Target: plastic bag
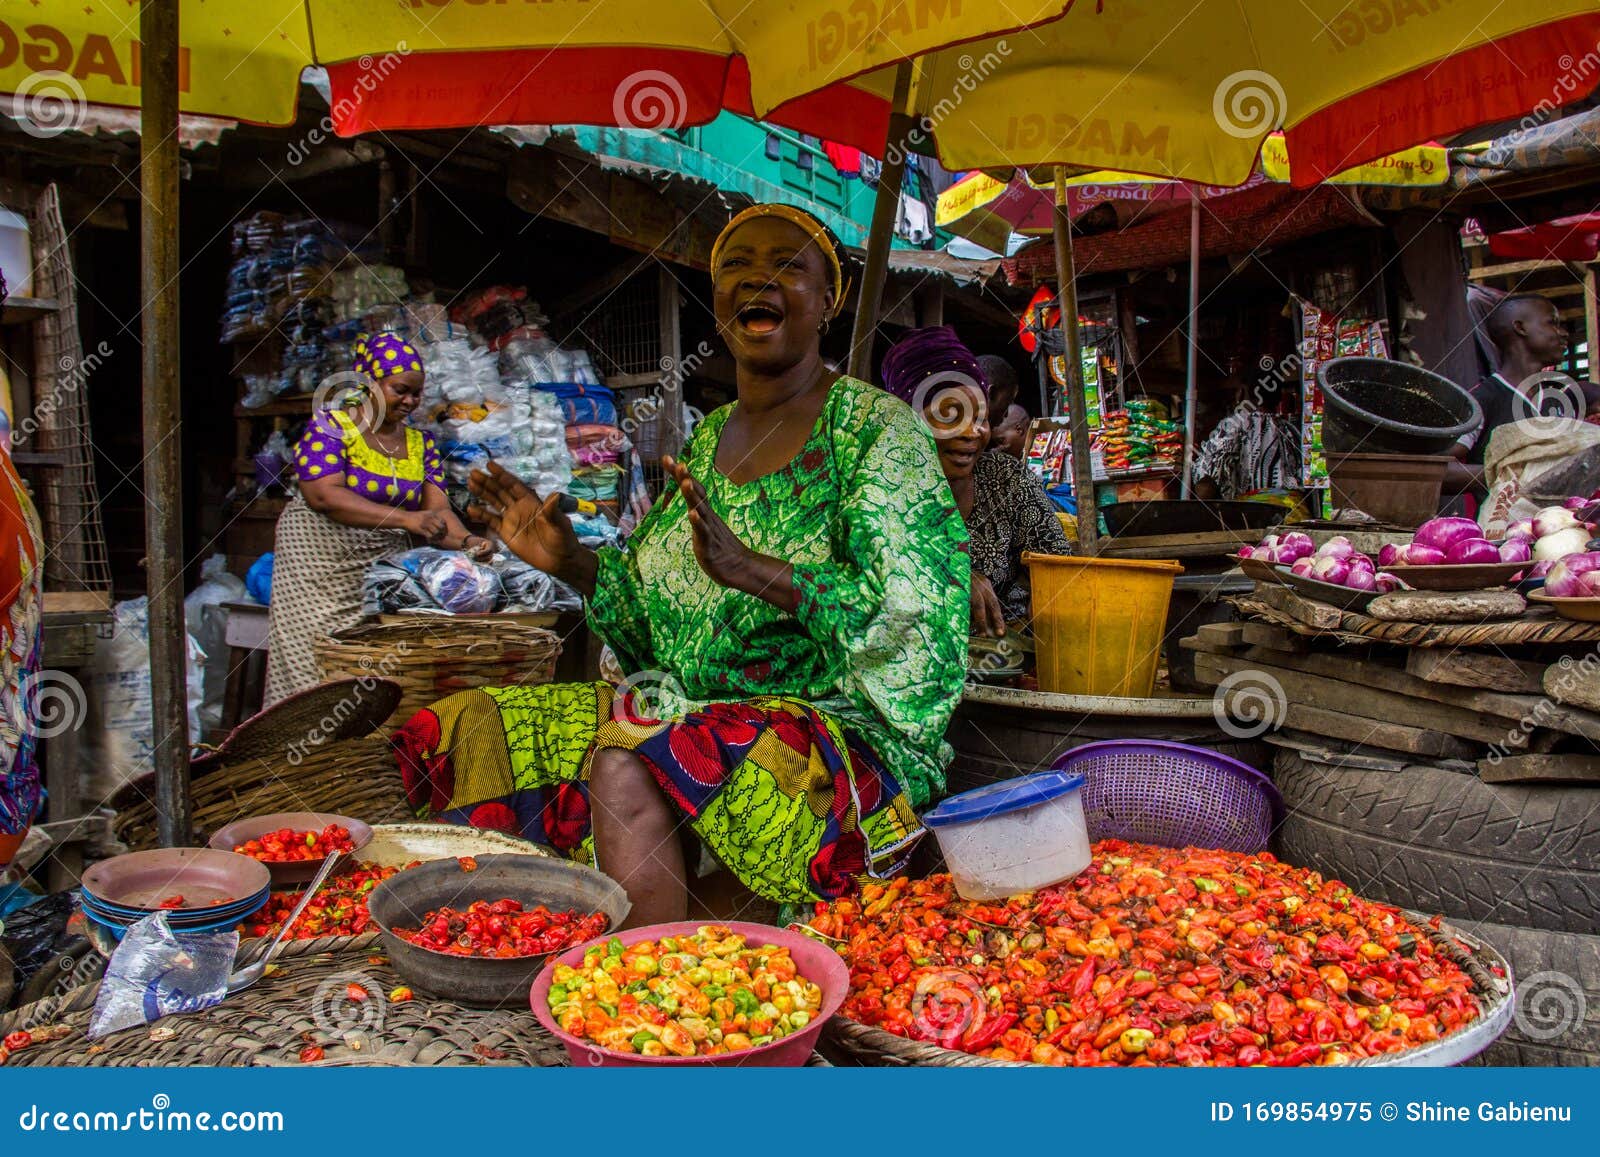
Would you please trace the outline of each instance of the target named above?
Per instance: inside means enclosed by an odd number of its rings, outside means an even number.
[[[132,925],[111,957],[99,989],[86,1037],[92,1041],[125,1029],[148,1024],[167,1015],[200,1011],[220,1003],[227,993],[227,985],[239,944],[238,932],[174,935],[165,912],[158,912]]]
[[[490,564],[499,577],[504,591],[504,603],[497,609],[509,612],[526,613],[576,611],[582,610],[582,598],[575,590],[548,574],[513,556],[498,553]]]
[[[88,708],[87,741],[83,746],[81,797],[96,802],[110,798],[125,782],[153,771],[154,749],[151,680],[148,646],[148,598],[142,597],[115,604],[111,636],[96,640],[95,655],[89,667],[86,694]],[[199,737],[205,654],[192,636],[186,634],[188,723],[191,736]]]
[[[500,578],[494,571],[475,562],[462,552],[420,547],[390,555],[370,566],[364,579],[364,612],[383,613],[405,610],[439,609],[458,614],[491,612],[502,597]],[[410,584],[401,581],[399,574],[412,579]],[[418,591],[425,601],[418,602]]]
[[[220,604],[248,599],[246,583],[226,570],[226,556],[217,552],[202,565],[200,584],[184,599],[186,629],[205,654],[202,670],[202,701],[199,711],[200,726],[208,731],[220,726],[229,661],[229,648],[226,642],[227,611]]]
[[[371,563],[363,578],[362,612],[367,618],[383,614],[420,610],[438,610],[437,605],[414,573],[386,558]]]
[[[266,552],[251,564],[246,573],[245,584],[248,594],[262,605],[269,605],[271,592],[274,557],[274,552]]]

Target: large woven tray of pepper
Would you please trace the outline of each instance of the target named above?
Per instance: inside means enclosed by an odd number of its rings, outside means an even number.
[[[868,884],[854,897],[819,905],[806,929],[834,944],[851,968],[852,992],[824,1035],[824,1055],[855,1064],[965,1066],[1337,1065],[1442,1067],[1461,1063],[1487,1048],[1507,1027],[1514,1012],[1512,970],[1495,948],[1439,919],[1360,898],[1343,883],[1260,854],[1162,848],[1107,839],[1095,845],[1092,865],[1075,879],[1001,902],[961,900],[948,875]]]

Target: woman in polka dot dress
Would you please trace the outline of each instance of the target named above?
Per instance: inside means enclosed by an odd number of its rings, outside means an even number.
[[[277,524],[271,605],[271,638],[266,700],[269,704],[323,681],[312,650],[317,640],[359,621],[363,575],[371,562],[416,540],[447,549],[487,554],[491,543],[467,532],[445,499],[442,462],[431,436],[405,424],[422,397],[424,367],[416,349],[392,333],[381,333],[356,344],[355,365],[368,384],[353,410],[329,409],[316,412],[294,452],[299,494],[287,505]]]

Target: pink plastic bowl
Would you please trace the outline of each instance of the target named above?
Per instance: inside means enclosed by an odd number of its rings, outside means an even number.
[[[691,935],[704,926],[726,927],[744,936],[751,945],[771,944],[789,949],[800,975],[821,987],[824,999],[816,1017],[800,1031],[760,1047],[729,1054],[687,1057],[650,1057],[612,1052],[561,1030],[548,1007],[548,996],[557,964],[578,965],[595,940],[551,958],[534,983],[529,997],[533,1013],[544,1027],[563,1042],[574,1065],[598,1067],[713,1066],[793,1067],[805,1065],[826,1022],[839,1010],[849,991],[849,970],[833,948],[800,933],[765,925],[740,922],[687,921],[644,927],[614,934],[627,946],[640,941]]]

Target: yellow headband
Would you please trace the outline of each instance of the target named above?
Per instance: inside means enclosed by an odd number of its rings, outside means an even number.
[[[838,252],[822,224],[814,217],[802,210],[783,203],[765,203],[749,207],[734,216],[719,234],[712,247],[710,265],[714,276],[724,246],[737,227],[750,220],[765,217],[775,217],[789,222],[801,228],[817,245],[828,265],[834,299],[828,318],[833,318],[843,309],[846,285]]]

